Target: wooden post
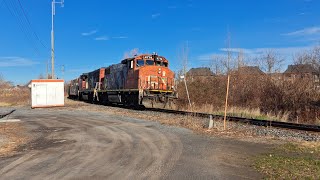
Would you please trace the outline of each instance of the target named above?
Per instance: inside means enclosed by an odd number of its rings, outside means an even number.
[[[226,130],[226,119],[227,113],[228,99],[229,89],[230,79],[230,75],[228,75],[227,86],[226,98],[225,105],[224,121],[224,130]]]

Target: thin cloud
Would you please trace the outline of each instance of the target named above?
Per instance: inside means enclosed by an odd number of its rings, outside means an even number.
[[[91,30],[93,31],[81,33],[82,36],[90,36],[95,34],[99,31],[95,30]]]
[[[33,61],[25,58],[19,57],[0,57],[0,67],[17,67],[26,66],[30,66],[34,65],[39,64],[39,62]]]
[[[162,14],[158,13],[155,13],[157,14],[152,14],[152,18],[156,18],[160,16]]]
[[[275,48],[273,47],[267,48],[269,47],[263,48],[254,48],[250,49],[246,48],[221,48],[220,47],[219,52],[213,53],[209,53],[198,56],[198,60],[205,61],[213,60],[211,59],[215,56],[220,56],[222,57],[226,55],[226,52],[231,51],[229,52],[238,54],[237,53],[241,52],[248,56],[253,57],[261,55],[266,52],[271,50],[277,53],[282,56],[289,57],[297,53],[305,51],[310,49],[315,46],[310,45],[310,46],[290,47]]]
[[[105,41],[109,40],[109,37],[105,36],[99,36],[101,37],[97,37],[93,40],[101,41]]]
[[[320,34],[320,26],[316,27],[312,27],[306,28],[292,32],[286,33],[282,35],[291,36],[300,36],[311,35]]]
[[[129,37],[125,36],[119,36],[115,37],[112,37],[112,39],[127,39]]]
[[[276,48],[272,47],[268,48],[252,48],[254,49],[233,48],[227,49],[229,48],[222,48],[218,50],[225,52],[229,51],[234,53],[238,53],[242,51],[245,55],[246,54],[254,56],[256,55],[260,55],[266,52],[267,51],[271,50],[276,52],[282,55],[284,55],[286,56],[295,54],[299,52],[307,50],[313,47],[314,46],[302,46],[298,47],[288,47]]]
[[[198,56],[198,57],[197,59],[201,61],[207,61],[211,60],[215,57],[224,58],[225,56],[225,54],[219,53],[221,54],[217,53],[207,53],[209,54],[205,54]]]

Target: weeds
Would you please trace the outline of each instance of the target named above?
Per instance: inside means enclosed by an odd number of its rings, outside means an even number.
[[[319,143],[308,143],[296,144],[288,143],[276,148],[272,153],[259,156],[255,160],[255,167],[261,172],[266,175],[267,179],[320,179],[320,147]]]
[[[0,84],[0,107],[7,106],[25,105],[30,103],[30,89],[27,87],[21,87],[23,86],[18,87],[14,87],[9,83],[7,83],[3,81],[1,81]]]
[[[281,79],[276,81],[271,78],[268,74],[245,74],[233,73],[231,76],[231,82],[230,89],[228,115],[233,116],[266,120],[274,120],[288,122],[288,121],[300,123],[317,124],[320,118],[320,94],[309,81],[298,79],[291,81]],[[202,77],[198,81],[196,77],[189,78],[187,84],[192,104],[192,110],[198,112],[203,112],[216,114],[220,115],[224,114],[224,106],[226,91],[226,76],[221,75],[219,76],[214,76]],[[186,95],[184,83],[178,83],[177,87],[179,95],[179,98],[177,102],[177,108],[180,110],[185,110],[189,109],[188,104],[188,100]]]

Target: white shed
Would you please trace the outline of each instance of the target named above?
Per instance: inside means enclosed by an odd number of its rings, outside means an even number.
[[[32,108],[51,107],[57,107],[64,106],[64,80],[56,79],[40,79],[36,80],[31,80],[31,85],[30,83],[31,89],[31,106]]]

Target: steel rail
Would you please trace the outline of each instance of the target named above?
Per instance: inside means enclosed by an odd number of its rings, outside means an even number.
[[[228,121],[244,123],[259,126],[270,127],[285,128],[283,129],[301,130],[315,132],[320,132],[320,126],[316,125],[302,124],[293,123],[276,121],[268,120],[261,120],[249,118],[237,117],[227,116]],[[197,117],[208,118],[211,116],[214,118],[222,120],[224,116],[205,113],[192,112],[163,109],[153,108],[144,108],[149,111],[168,113],[173,114],[175,114],[188,115]]]

